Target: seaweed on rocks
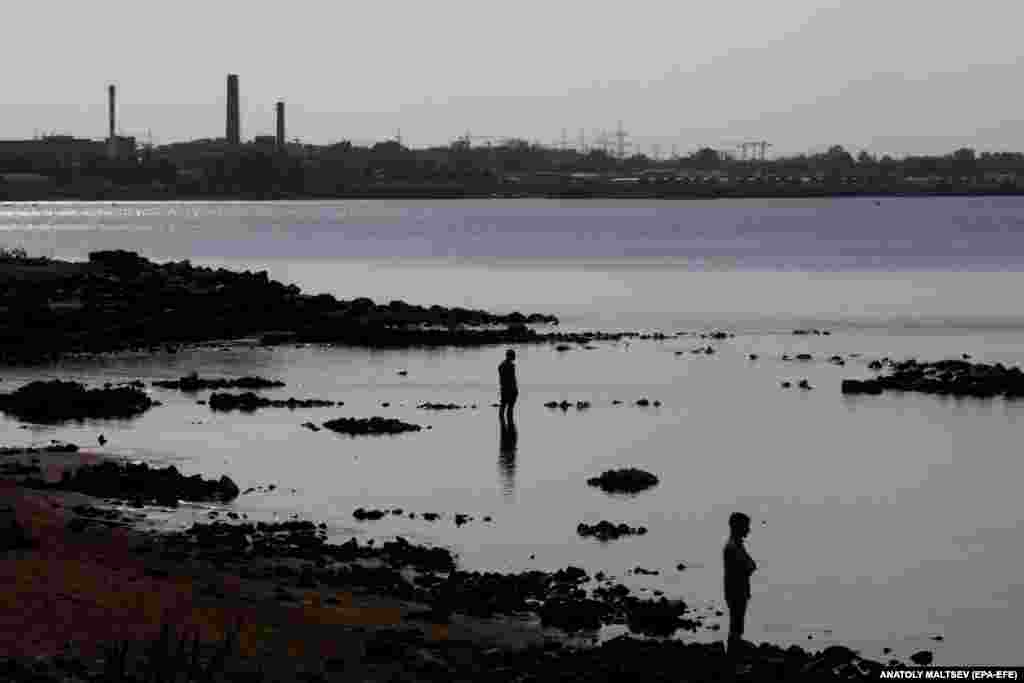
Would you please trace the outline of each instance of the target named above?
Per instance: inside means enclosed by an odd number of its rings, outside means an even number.
[[[213,379],[201,378],[194,372],[177,380],[163,381],[153,381],[153,386],[170,389],[176,389],[190,393],[211,389],[217,390],[230,389],[243,389],[254,390],[283,387],[285,383],[280,381],[270,380],[264,378],[249,376],[236,379]]]
[[[659,484],[658,477],[651,473],[635,468],[621,468],[623,469],[610,470],[603,473],[598,477],[589,478],[586,484],[600,488],[606,492],[626,492],[630,493],[642,491]]]
[[[21,485],[31,488],[75,491],[98,497],[137,501],[154,501],[158,504],[176,507],[178,499],[193,501],[232,501],[239,495],[239,489],[229,477],[223,476],[218,480],[205,480],[198,474],[186,478],[172,465],[162,469],[150,468],[147,463],[122,465],[111,460],[93,465],[84,465],[75,469],[73,474],[65,469],[60,481],[52,484],[36,478],[27,478]]]
[[[323,423],[323,427],[335,432],[352,435],[385,434],[396,434],[406,432],[417,432],[422,430],[422,426],[403,422],[397,419],[376,416],[369,418],[339,418]]]
[[[885,391],[899,391],[943,395],[966,396],[978,398],[990,398],[1001,396],[1010,399],[1024,397],[1024,372],[1017,366],[1007,368],[1001,362],[993,365],[981,363],[974,364],[964,360],[947,360],[925,363],[911,359],[891,365],[891,374],[865,380],[846,379],[842,381],[841,392],[845,394],[879,394]]]
[[[310,408],[335,407],[344,403],[317,399],[301,399],[290,398],[286,400],[273,400],[259,396],[252,392],[247,392],[242,394],[213,393],[210,397],[208,404],[211,409],[217,411],[223,411],[238,410],[246,412],[253,412],[259,408],[268,407],[287,408],[291,410],[299,408]]]
[[[151,399],[147,394],[134,387],[87,389],[80,382],[52,380],[48,381],[33,381],[8,394],[0,394],[0,410],[26,421],[46,424],[74,420],[134,417],[159,404]]]
[[[466,408],[467,406],[451,403],[439,403],[425,402],[417,406],[418,409],[439,411],[446,410],[458,410]]]
[[[625,523],[621,523],[617,525],[602,519],[598,524],[590,525],[581,522],[577,527],[577,534],[584,537],[594,537],[603,542],[620,538],[620,537],[634,535],[644,535],[648,532],[645,526],[631,527]]]

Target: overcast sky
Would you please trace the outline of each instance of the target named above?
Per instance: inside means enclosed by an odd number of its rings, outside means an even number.
[[[345,2],[337,0],[253,3],[230,0],[98,0],[10,0],[0,50],[4,76],[0,92],[0,138],[24,138],[45,130],[99,139],[106,135],[106,84],[118,85],[120,129],[144,139],[150,129],[156,143],[224,135],[226,73],[240,74],[243,138],[273,133],[275,100],[287,101],[288,137],[319,144],[348,139],[358,142],[388,139],[399,128],[407,146],[445,144],[460,134],[525,137],[552,144],[566,132],[572,144],[584,130],[588,144],[598,129],[614,129],[621,118],[635,146],[649,154],[652,143],[684,153],[703,145],[724,148],[744,140],[768,140],[777,155],[819,150],[835,143],[880,154],[945,153],[963,145],[983,150],[1024,150],[1024,64],[1020,36],[1024,5],[1020,0],[782,0],[632,0],[628,2],[524,0],[504,3],[458,0]]]

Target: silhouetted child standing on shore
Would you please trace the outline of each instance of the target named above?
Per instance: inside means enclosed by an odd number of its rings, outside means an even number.
[[[515,350],[506,350],[505,359],[499,366],[500,399],[499,416],[501,420],[505,420],[507,410],[507,420],[512,423],[514,406],[518,396],[518,389],[515,371]]]
[[[733,512],[729,518],[730,536],[723,550],[724,566],[724,586],[725,598],[729,611],[729,623],[728,650],[730,654],[737,654],[741,646],[744,629],[746,609],[751,595],[750,578],[757,567],[744,546],[743,540],[750,532],[750,516],[740,512]]]

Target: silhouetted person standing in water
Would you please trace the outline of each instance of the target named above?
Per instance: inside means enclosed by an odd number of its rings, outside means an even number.
[[[730,655],[737,654],[742,646],[746,611],[751,594],[750,577],[757,567],[744,546],[743,540],[750,532],[750,516],[740,512],[733,512],[729,518],[730,536],[723,550],[724,568],[724,591],[729,613],[728,651]]]
[[[507,418],[509,423],[513,423],[513,411],[518,395],[518,389],[515,371],[515,350],[506,350],[506,358],[499,366],[500,399],[499,416],[503,421]]]

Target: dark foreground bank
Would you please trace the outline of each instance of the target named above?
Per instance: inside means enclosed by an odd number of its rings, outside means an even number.
[[[109,505],[129,498],[138,508],[155,502],[157,488],[165,498],[217,499],[223,488],[167,470],[80,465],[72,472],[44,484],[30,465],[52,458],[73,461],[75,453],[65,448],[24,453],[5,452],[5,460],[20,455],[18,476],[8,473],[4,498],[14,501],[16,492],[46,500],[38,509],[49,511],[64,506],[66,518],[43,534],[34,516],[17,509],[28,530],[26,547],[0,550],[0,566],[41,560],[57,568],[64,547],[90,539],[83,556],[89,560],[103,556],[108,532],[115,527],[130,531],[129,551],[86,570],[98,583],[157,594],[161,584],[194,581],[199,587],[188,603],[178,599],[164,606],[165,620],[177,635],[161,640],[147,627],[108,652],[69,648],[63,655],[42,651],[38,662],[28,655],[0,658],[0,678],[12,681],[135,681],[172,680],[167,673],[180,668],[182,675],[174,680],[323,681],[538,681],[871,680],[883,666],[839,645],[818,652],[760,644],[728,659],[721,643],[701,644],[656,638],[621,637],[597,647],[585,647],[562,636],[593,634],[602,623],[625,623],[636,634],[662,637],[697,625],[681,601],[641,600],[611,581],[586,592],[587,574],[572,566],[556,572],[505,574],[461,571],[447,549],[418,546],[400,539],[378,545],[351,540],[339,545],[326,544],[324,526],[305,521],[250,525],[229,512],[232,522],[195,523],[185,531],[142,531]],[[227,618],[238,625],[235,640],[219,655],[218,638],[198,638],[194,660],[180,637],[193,629],[184,617],[201,608],[206,619]],[[51,629],[74,633],[72,620],[90,616],[88,588],[80,580],[72,590],[79,605]],[[352,619],[352,596],[361,605],[395,605],[393,620]],[[126,580],[104,580],[101,574],[137,564],[151,588]],[[271,624],[282,637],[254,646],[255,635]],[[70,502],[85,491],[97,496],[89,506]],[[48,573],[36,563],[28,583]],[[198,670],[230,672],[206,678]],[[231,608],[218,617],[214,610]]]

